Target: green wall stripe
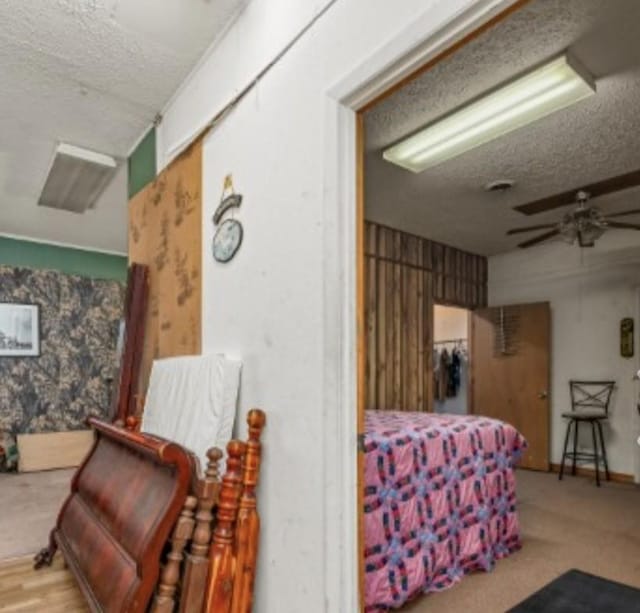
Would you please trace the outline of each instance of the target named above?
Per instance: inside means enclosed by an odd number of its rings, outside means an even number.
[[[156,178],[156,131],[154,126],[147,133],[130,156],[128,160],[128,193],[130,199],[148,184]]]
[[[109,279],[126,282],[128,261],[126,257],[67,247],[58,246],[0,236],[0,265],[16,266],[37,269],[57,270],[67,274],[73,274],[98,279]]]

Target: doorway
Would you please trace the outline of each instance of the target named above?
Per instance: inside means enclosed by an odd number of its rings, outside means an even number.
[[[366,66],[359,67],[338,83],[329,94],[335,104],[335,125],[336,143],[329,142],[328,154],[335,155],[334,145],[338,145],[339,152],[330,173],[338,187],[338,207],[328,207],[328,220],[341,228],[336,257],[325,260],[325,269],[331,275],[346,276],[346,282],[339,292],[340,309],[330,312],[328,319],[339,326],[345,358],[333,374],[343,382],[339,398],[327,397],[340,403],[343,418],[340,424],[328,423],[328,430],[337,433],[336,445],[327,445],[337,453],[325,453],[327,473],[335,476],[336,487],[342,484],[344,518],[340,526],[327,522],[327,542],[335,544],[337,537],[353,538],[357,545],[355,549],[358,569],[357,594],[350,589],[351,582],[340,581],[345,587],[343,603],[359,602],[359,610],[364,610],[364,530],[362,514],[364,484],[363,441],[367,386],[367,323],[365,315],[366,293],[365,223],[364,204],[364,113],[420,74],[427,71],[526,5],[529,0],[481,0],[462,9],[457,16],[436,32],[432,31],[433,16],[429,10],[416,17],[411,29],[395,37],[393,41],[367,62]],[[480,284],[473,284],[464,291],[473,300],[482,299]],[[349,555],[342,566],[343,570],[354,572],[353,558]],[[420,44],[415,44],[415,31],[431,32]],[[443,292],[445,278],[443,274],[426,282],[434,282]],[[354,476],[345,479],[345,466],[355,467]],[[342,202],[356,201],[356,208],[343,207]],[[354,399],[357,407],[357,418],[353,421],[352,410]],[[355,481],[355,490],[349,487],[352,477]],[[344,261],[352,263],[344,272]],[[352,443],[356,437],[358,453]],[[336,569],[335,576],[341,576],[340,571]],[[328,339],[333,342],[333,331]]]
[[[471,355],[469,349],[469,335],[471,311],[467,309],[443,304],[435,304],[433,308],[433,408],[434,412],[447,414],[464,415],[470,412]]]
[[[456,105],[436,104],[436,109],[412,125],[404,121],[396,134],[385,133],[393,106],[388,102],[377,121],[379,141],[368,150],[370,168],[379,175],[367,187],[367,197],[376,199],[376,208],[368,211],[372,222],[450,245],[452,261],[462,250],[493,258],[493,295],[478,307],[476,334],[486,333],[483,360],[470,360],[473,369],[480,363],[488,366],[481,374],[474,372],[477,383],[483,386],[484,399],[477,392],[472,407],[485,406],[475,413],[505,419],[504,409],[513,410],[515,400],[523,400],[522,410],[507,419],[524,432],[529,429],[524,417],[529,417],[545,439],[539,446],[536,434],[528,430],[530,467],[545,470],[549,467],[549,442],[554,443],[551,458],[558,462],[558,438],[564,434],[564,422],[561,413],[568,405],[568,369],[594,377],[614,363],[613,359],[604,361],[599,346],[590,352],[583,350],[594,329],[601,335],[598,345],[612,353],[617,350],[617,321],[610,323],[610,309],[597,322],[583,316],[581,301],[587,296],[590,302],[619,282],[613,275],[588,287],[579,282],[587,272],[577,255],[580,248],[593,246],[583,236],[573,250],[561,244],[543,245],[551,237],[571,239],[570,232],[563,235],[556,225],[563,219],[558,208],[565,205],[567,211],[573,211],[574,186],[600,178],[595,167],[580,179],[579,168],[560,177],[568,184],[555,186],[549,181],[534,181],[532,175],[535,168],[525,162],[514,164],[514,152],[530,151],[531,137],[526,144],[503,151],[501,157],[470,152],[447,165],[433,167],[420,177],[390,166],[383,154],[384,147],[391,149],[418,128],[441,120]],[[550,298],[555,311],[554,321],[567,317],[565,330],[554,324],[558,339],[568,338],[569,325],[573,333],[567,342],[555,342],[554,357],[567,353],[569,360],[554,359],[555,389],[551,390],[549,378],[549,314],[540,313],[544,331],[535,338],[544,340],[540,368],[519,362],[521,358],[537,360],[539,347],[536,343],[527,344],[534,354],[524,355],[522,348],[496,347],[495,330],[502,325],[494,321],[496,312],[487,312],[484,322],[492,326],[482,327],[482,308],[488,305],[522,305],[521,321],[528,318],[525,307]],[[399,260],[413,271],[424,271],[423,287],[435,296],[445,273],[437,267],[440,260],[424,255],[434,253],[430,249],[422,250],[417,259],[406,255],[400,242],[398,252],[378,254],[380,260],[394,272]],[[435,85],[424,81],[420,97],[413,84],[405,102],[408,109],[420,98],[421,109],[427,108],[423,101]],[[618,244],[617,233],[611,232],[590,252],[596,254]],[[388,294],[400,303],[399,329],[403,331],[402,283],[399,294],[392,286]],[[555,440],[549,441],[549,406],[551,393],[554,401],[553,431]],[[402,382],[403,337],[412,342],[412,335],[402,333],[400,345],[400,374],[396,379]],[[463,265],[456,273],[455,283],[464,284],[466,270]],[[560,198],[554,205],[550,197],[564,192],[573,191],[570,199]],[[465,82],[451,88],[453,98],[469,84]],[[612,199],[611,214],[631,214],[620,209]],[[410,406],[399,387],[397,393],[403,407]],[[437,74],[438,92],[444,90],[442,74]],[[599,356],[600,363],[584,361],[587,355]],[[486,83],[478,85],[477,95],[490,89]],[[492,372],[494,368],[503,371],[498,382]],[[592,258],[593,267],[604,265],[606,254],[601,262]],[[538,202],[543,195],[548,196],[544,209]],[[545,234],[518,236],[523,232],[540,232]],[[616,376],[622,381],[627,375],[619,370]],[[538,215],[529,221],[521,215]],[[630,464],[620,455],[621,466]],[[622,228],[618,221],[609,228]],[[532,369],[542,377],[531,377]],[[500,78],[487,75],[487,81]],[[474,98],[467,92],[462,97]]]
[[[475,414],[495,418],[514,425],[527,439],[528,447],[520,463],[521,468],[546,471],[550,469],[551,320],[550,304],[540,303],[489,307],[472,310],[443,304],[435,304],[433,310],[433,413],[456,415]]]

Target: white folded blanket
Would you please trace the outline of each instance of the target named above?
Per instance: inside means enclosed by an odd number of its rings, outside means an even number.
[[[199,459],[202,472],[207,467],[206,451],[215,446],[224,451],[231,437],[235,418],[240,376],[241,362],[228,359],[220,355],[186,356],[156,360],[153,364],[144,408],[141,431],[177,442],[195,454]]]

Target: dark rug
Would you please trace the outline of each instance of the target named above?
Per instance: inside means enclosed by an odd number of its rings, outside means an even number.
[[[510,610],[508,613],[640,613],[640,590],[629,586],[611,581],[574,569],[564,574]]]

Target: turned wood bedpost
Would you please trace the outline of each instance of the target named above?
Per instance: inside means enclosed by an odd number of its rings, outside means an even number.
[[[247,419],[249,434],[243,469],[243,488],[239,506],[238,518],[236,528],[236,542],[235,547],[236,563],[231,613],[251,613],[252,608],[260,525],[260,521],[257,509],[256,489],[258,482],[261,458],[261,449],[260,438],[267,419],[263,411],[256,409],[249,412]]]
[[[226,472],[223,479],[216,511],[216,519],[212,542],[209,555],[209,570],[205,605],[203,613],[230,613],[233,588],[233,579],[235,567],[234,546],[235,526],[242,486],[242,464],[246,449],[245,443],[238,441],[231,441],[227,447],[228,456]]]
[[[128,416],[125,421],[124,425],[125,429],[131,432],[134,432],[138,430],[140,424],[140,420],[135,416]]]
[[[175,604],[175,596],[180,578],[181,564],[184,556],[183,552],[187,543],[191,538],[195,524],[194,513],[197,503],[197,499],[190,495],[186,500],[180,516],[175,526],[171,540],[171,548],[159,580],[158,587],[151,609],[151,613],[173,613]]]
[[[220,462],[223,456],[222,451],[216,448],[212,448],[207,452],[208,462],[205,477],[198,482],[198,506],[195,518],[196,524],[191,543],[190,552],[186,554],[186,559],[179,611],[183,613],[200,612],[204,603],[208,572],[208,555],[211,542],[213,513],[212,509],[217,502],[220,488]]]

